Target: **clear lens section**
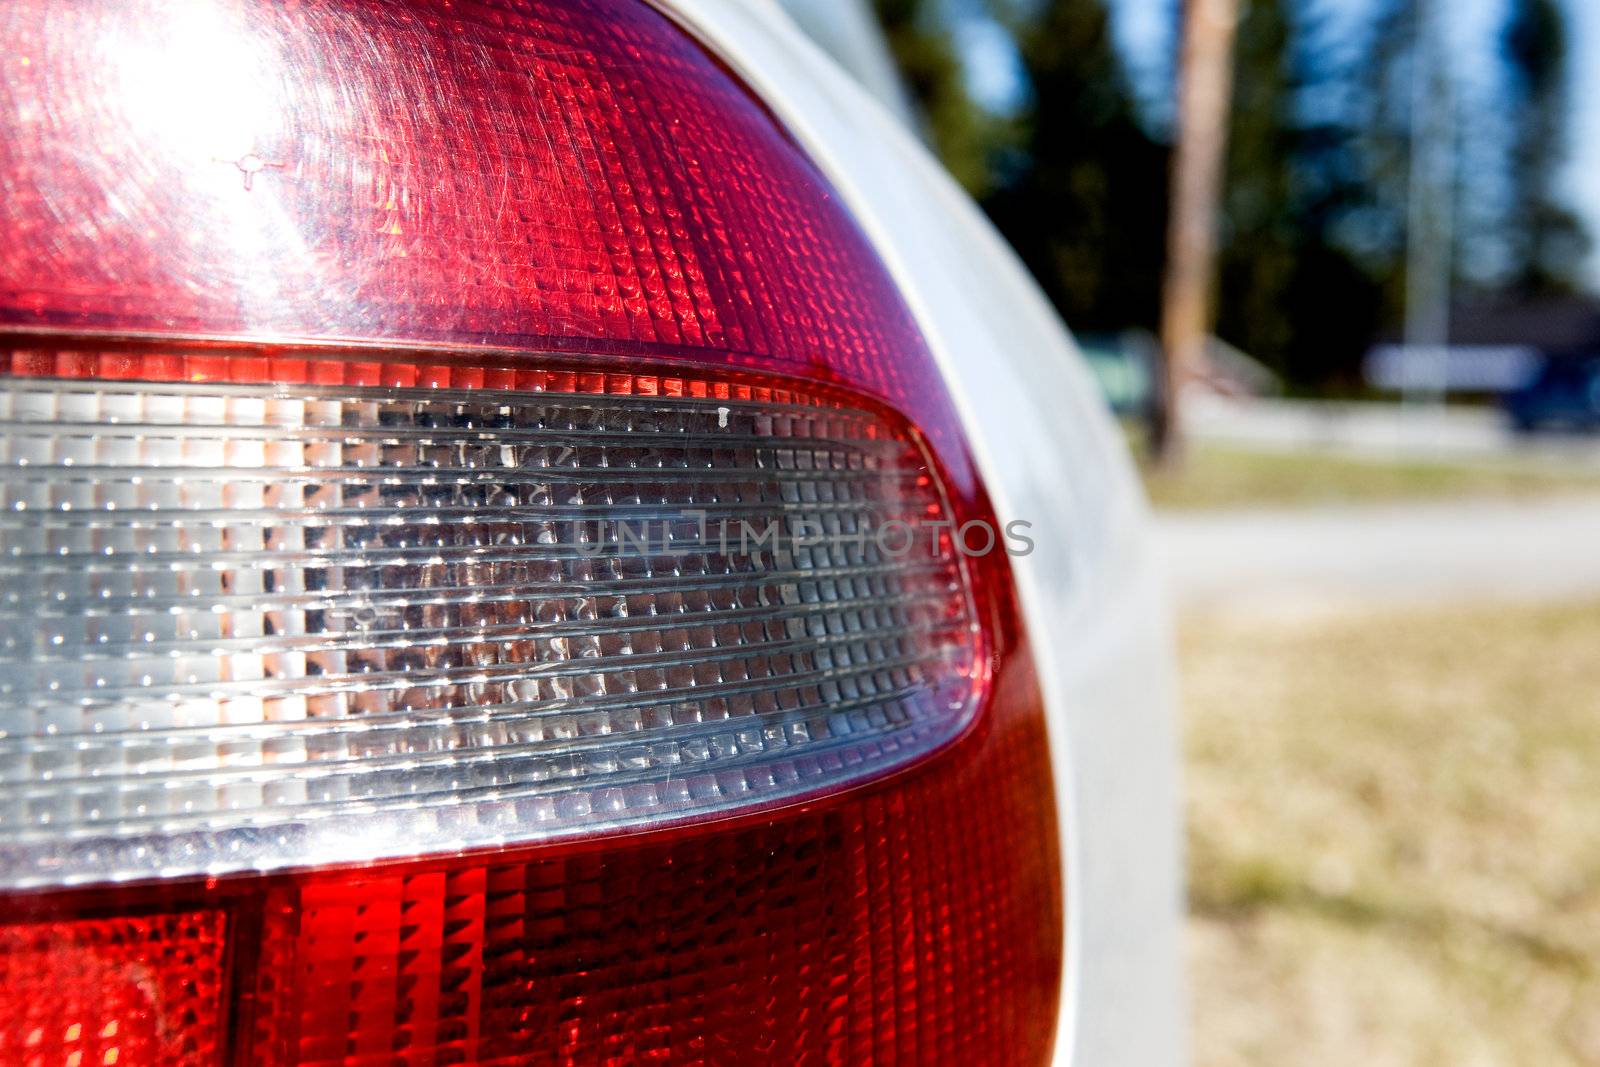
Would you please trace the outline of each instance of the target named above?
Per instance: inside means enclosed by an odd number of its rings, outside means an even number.
[[[628,377],[629,392],[614,395],[606,375],[542,375],[542,392],[306,385],[154,384],[13,377],[0,383],[0,868],[5,884],[22,885],[279,867],[547,838],[742,808],[874,777],[953,738],[970,719],[981,657],[962,571],[940,539],[880,536],[888,522],[924,529],[948,512],[922,449],[887,416],[802,394]]]

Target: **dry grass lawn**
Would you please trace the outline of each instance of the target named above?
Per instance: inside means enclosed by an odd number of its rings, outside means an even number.
[[[1571,467],[1555,467],[1523,459],[1490,461],[1404,460],[1359,457],[1328,452],[1259,450],[1201,442],[1196,445],[1183,468],[1173,473],[1145,470],[1145,484],[1153,502],[1161,508],[1184,509],[1276,505],[1289,506],[1437,499],[1470,495],[1518,497],[1600,488],[1600,471]]]
[[[1600,603],[1555,607],[1427,609],[1289,619],[1195,618],[1183,624],[1192,901],[1190,935],[1197,1061],[1202,1067],[1241,1065],[1600,1065]]]

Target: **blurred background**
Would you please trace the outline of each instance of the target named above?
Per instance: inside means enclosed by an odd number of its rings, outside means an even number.
[[[1600,5],[1590,0],[858,0],[785,0],[800,22],[913,126],[1009,239],[1076,334],[1143,461],[1179,611],[1188,802],[1191,979],[1196,1062],[1226,1064],[1600,1064],[1600,398]]]

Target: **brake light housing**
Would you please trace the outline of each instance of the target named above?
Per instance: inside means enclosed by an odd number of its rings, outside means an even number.
[[[723,1062],[759,1054],[836,1062],[1030,1062],[1047,1054],[1059,990],[1061,891],[1045,723],[1001,539],[939,375],[894,284],[823,178],[756,100],[677,24],[637,0],[554,3],[16,3],[0,17],[18,60],[0,93],[0,186],[15,219],[0,258],[0,887],[1,1054],[10,1062]],[[987,527],[976,554],[960,531]]]

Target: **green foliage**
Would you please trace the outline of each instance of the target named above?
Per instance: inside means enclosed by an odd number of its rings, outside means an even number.
[[[1020,150],[984,206],[1069,322],[1081,330],[1112,330],[1134,325],[1153,327],[1157,322],[1167,207],[1168,149],[1155,143],[1141,127],[1111,38],[1108,16],[1100,0],[1044,0],[1015,22],[1019,51],[1033,91],[1020,121]]]
[[[1515,119],[1511,157],[1512,207],[1507,221],[1514,253],[1514,287],[1528,297],[1571,292],[1591,243],[1582,223],[1554,188],[1566,155],[1566,122],[1568,107],[1565,77],[1568,57],[1565,17],[1555,0],[1513,0],[1502,42],[1504,58],[1511,78]]]
[[[1376,337],[1403,319],[1417,0],[1373,0],[1361,39],[1342,51],[1328,48],[1327,6],[1314,0],[1240,0],[1242,14],[1222,216],[1217,307],[1218,335],[1278,370],[1295,390],[1358,390],[1361,360]],[[1068,322],[1081,332],[1157,326],[1165,252],[1170,150],[1151,135],[1131,91],[1112,38],[1106,0],[978,0],[1012,32],[1029,87],[1016,115],[991,115],[969,97],[950,15],[952,0],[874,0],[896,56],[927,119],[930,139],[958,180],[975,193]],[[1590,246],[1583,226],[1558,193],[1568,122],[1566,28],[1559,0],[1510,0],[1501,51],[1507,87],[1489,101],[1467,99],[1465,107],[1492,105],[1492,115],[1462,114],[1463,140],[1475,147],[1461,157],[1456,197],[1461,233],[1456,259],[1473,279],[1504,274],[1507,286],[1526,298],[1572,290]],[[1482,248],[1497,250],[1495,262],[1484,268]]]
[[[923,133],[950,173],[973,195],[981,197],[994,186],[995,155],[1007,142],[1010,124],[1003,118],[989,114],[974,101],[966,89],[964,71],[950,26],[937,17],[937,0],[874,0],[878,18],[903,79],[925,122]]]
[[[1361,88],[1357,106],[1349,117],[1362,193],[1352,212],[1352,224],[1342,235],[1342,246],[1350,249],[1376,288],[1380,322],[1397,323],[1403,320],[1406,290],[1405,244],[1407,233],[1412,138],[1411,111],[1413,91],[1410,62],[1416,36],[1417,0],[1376,0],[1367,40],[1347,79]]]
[[[1276,0],[1248,3],[1240,24],[1235,45],[1235,91],[1230,125],[1223,208],[1218,331],[1227,341],[1284,372],[1297,337],[1290,313],[1288,294],[1294,282],[1304,236],[1296,212],[1291,178],[1299,134],[1290,115],[1291,62],[1291,30],[1284,4]]]
[[[1337,231],[1369,195],[1355,162],[1355,130],[1334,119],[1310,120],[1300,113],[1300,101],[1308,95],[1334,92],[1344,73],[1303,58],[1290,0],[1253,0],[1245,8],[1236,43],[1236,72],[1223,210],[1217,331],[1221,337],[1276,369],[1292,385],[1355,386],[1360,360],[1378,326],[1380,295],[1374,279],[1341,242]]]

